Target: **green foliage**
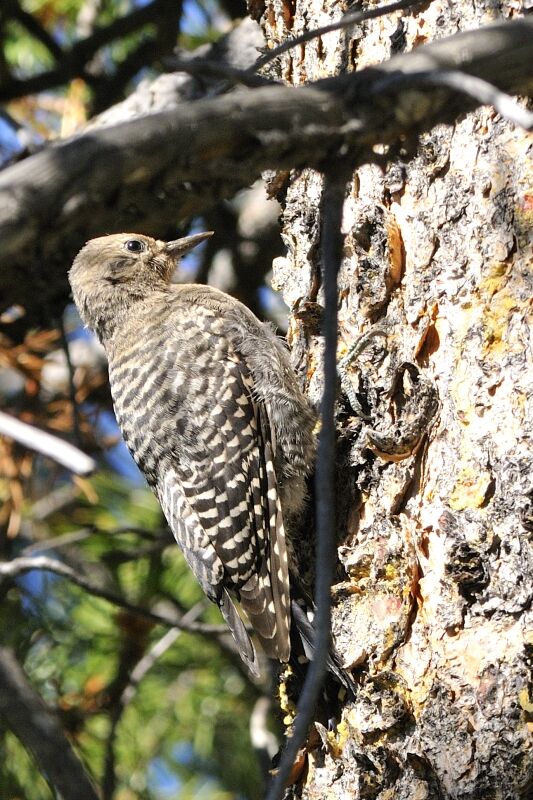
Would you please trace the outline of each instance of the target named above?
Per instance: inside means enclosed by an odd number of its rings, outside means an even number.
[[[13,734],[3,728],[0,723],[0,760],[3,766],[0,770],[0,797],[6,800],[54,800],[54,793],[43,777],[36,770],[31,757]]]
[[[44,45],[33,37],[29,36],[23,27],[17,21],[11,21],[6,25],[4,45],[4,51],[6,59],[14,68],[15,74],[19,77],[26,77],[45,69],[50,69],[54,62],[50,53]]]
[[[213,638],[183,632],[144,676],[118,722],[113,743],[115,753],[118,800],[154,800],[165,797],[164,786],[173,776],[182,796],[207,798],[259,797],[260,775],[249,739],[248,722],[258,692]],[[42,584],[40,580],[25,579],[17,589],[11,589],[0,609],[0,622],[14,633],[11,638],[30,681],[50,706],[57,709],[65,728],[96,782],[100,785],[110,741],[111,723],[132,670],[167,630],[92,595],[62,578],[50,575]],[[112,475],[101,473],[91,483],[92,503],[83,497],[70,508],[49,519],[45,538],[63,535],[73,520],[87,529],[87,537],[76,545],[51,554],[73,564],[84,563],[84,573],[94,582],[147,609],[172,598],[178,608],[186,610],[204,598],[176,545],[161,529],[161,513],[149,490],[133,489]],[[5,732],[0,744],[6,756],[0,771],[3,788],[0,797],[8,799],[50,800],[50,789],[37,774],[34,764],[16,740]],[[216,623],[221,620],[217,609],[209,604],[200,619]],[[160,550],[136,555],[148,543],[159,543]],[[144,537],[126,530],[128,525],[144,529]],[[165,774],[165,784],[156,775]]]
[[[2,644],[12,646],[32,686],[57,714],[74,748],[99,788],[113,753],[115,786],[104,800],[160,800],[171,797],[219,800],[261,797],[261,778],[249,737],[249,720],[259,691],[248,679],[241,664],[215,638],[184,632],[157,658],[150,655],[169,629],[89,593],[65,578],[46,572],[32,572],[0,584],[0,620]],[[90,482],[79,481],[78,494],[59,510],[43,519],[35,511],[36,503],[69,482],[56,468],[15,447],[0,451],[1,466],[10,466],[0,480],[1,504],[11,503],[11,512],[0,518],[1,559],[26,555],[24,547],[47,541],[44,554],[67,564],[88,581],[141,608],[181,615],[198,606],[200,623],[219,624],[222,620],[216,607],[206,601],[167,528],[154,495],[101,470]],[[70,134],[83,124],[99,91],[100,108],[106,105],[106,80],[114,92],[113,101],[122,96],[135,71],[128,72],[118,88],[112,85],[122,64],[146,39],[162,33],[158,19],[104,45],[83,64],[63,59],[54,42],[65,52],[92,31],[80,31],[79,16],[86,0],[21,0],[21,7],[42,30],[33,29],[24,16],[0,11],[1,80],[13,83],[60,67],[62,77],[35,97],[16,97],[7,109],[14,119],[38,139]],[[54,424],[62,436],[72,430],[71,395],[58,388],[54,398],[39,390],[47,353],[58,347],[59,335],[40,344],[28,343],[23,354],[3,342],[5,362],[18,372],[25,388],[8,409],[41,427]],[[51,800],[56,797],[32,757],[0,720],[0,800]],[[221,36],[215,20],[222,18],[217,3],[211,0],[189,10],[189,32],[179,35],[180,46],[193,47]],[[99,6],[91,30],[104,27],[141,6],[134,0],[104,0]],[[88,372],[79,403],[89,401],[100,408],[109,404],[101,383]],[[83,420],[83,435],[93,448],[99,440],[92,417]],[[158,64],[158,52],[149,64],[136,63],[137,78]],[[137,683],[131,679],[135,669],[150,657],[152,662]]]

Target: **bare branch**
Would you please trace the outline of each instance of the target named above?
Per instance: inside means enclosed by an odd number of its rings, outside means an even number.
[[[135,666],[130,675],[130,680],[127,686],[122,693],[120,701],[123,708],[133,700],[141,681],[147,673],[181,635],[182,631],[174,627],[162,636],[138,662]],[[205,602],[201,601],[194,606],[183,616],[182,621],[186,624],[194,622],[201,614],[205,608]]]
[[[313,655],[299,700],[292,734],[287,743],[266,800],[281,800],[288,779],[299,749],[304,742],[315,711],[317,699],[325,676],[331,640],[331,587],[334,566],[336,518],[335,511],[335,488],[334,484],[336,443],[335,410],[337,379],[336,353],[337,349],[337,276],[341,265],[344,237],[341,232],[342,216],[347,182],[353,171],[352,163],[336,163],[334,174],[326,174],[323,195],[322,264],[322,284],[325,302],[323,328],[325,340],[324,355],[324,390],[321,403],[321,421],[315,479],[317,541],[316,546],[316,563],[315,602]]]
[[[156,34],[152,37],[141,40],[133,52],[129,53],[117,66],[113,74],[102,81],[95,88],[95,92],[91,105],[92,113],[97,113],[106,109],[114,102],[120,99],[128,82],[143,68],[169,53],[173,50],[179,31],[180,15],[174,0],[163,0],[162,7],[165,11],[165,15],[155,20],[157,25]]]
[[[84,528],[71,531],[69,531],[56,537],[52,537],[41,541],[37,541],[25,547],[20,551],[22,556],[30,556],[34,553],[40,553],[44,551],[64,547],[83,541],[91,536],[94,532],[92,528]]]
[[[69,483],[58,486],[45,495],[34,502],[31,507],[31,522],[37,522],[43,521],[48,517],[75,501],[79,494],[79,488],[74,483],[70,482]]]
[[[319,28],[313,29],[286,41],[269,51],[263,56],[250,68],[251,73],[257,71],[281,55],[297,46],[305,43],[333,31],[344,29],[371,19],[378,18],[394,12],[408,9],[415,10],[417,6],[425,5],[427,0],[398,0],[388,5],[368,9],[364,11],[350,12],[346,14],[340,19]]]
[[[112,710],[111,719],[111,727],[107,738],[104,774],[102,782],[103,800],[113,797],[116,782],[115,769],[115,742],[117,729],[123,713],[126,707],[133,699],[140,683],[147,673],[181,635],[182,631],[174,627],[162,636],[137,662],[129,674],[127,682]],[[205,601],[202,600],[191,608],[183,617],[183,623],[195,622],[205,608]]]
[[[20,557],[7,562],[0,562],[0,577],[8,577],[12,578],[33,570],[48,571],[66,578],[92,595],[105,600],[136,615],[143,617],[155,623],[193,633],[198,633],[218,636],[227,632],[226,627],[221,625],[209,625],[195,622],[187,623],[181,618],[151,611],[131,603],[110,591],[98,586],[79,574],[69,566],[55,559],[43,556],[34,557]]]
[[[445,70],[441,71],[426,71],[388,76],[374,86],[375,94],[394,88],[408,88],[426,86],[443,86],[464,94],[476,101],[478,104],[491,105],[506,119],[516,125],[528,130],[533,130],[533,113],[517,104],[513,98],[482,78],[457,70]]]
[[[102,535],[112,539],[121,534],[132,533],[151,543],[150,547],[157,545],[162,547],[176,545],[167,528],[155,534],[145,529],[133,527],[122,527],[113,529],[101,530],[95,527],[88,527],[66,532],[56,536],[36,541],[20,550],[20,555],[27,556],[49,550],[56,550],[84,540],[94,535]],[[42,501],[48,498],[43,498],[32,506],[32,518],[44,519],[36,513],[36,509]],[[68,500],[74,499],[74,494]],[[135,552],[138,556],[138,547]]]
[[[62,49],[54,38],[38,21],[33,15],[22,8],[17,0],[14,5],[12,16],[26,29],[29,34],[42,43],[56,60],[60,60],[64,54]]]
[[[64,800],[98,800],[97,793],[65,734],[57,718],[30,685],[12,650],[4,647],[0,647],[0,712],[9,727],[34,756],[44,777],[48,780]]]
[[[80,475],[86,475],[96,470],[96,461],[74,446],[56,436],[21,421],[0,410],[0,434],[13,439],[28,448],[36,451],[54,460],[73,472]]]
[[[58,64],[55,68],[25,79],[13,78],[3,83],[0,92],[0,101],[3,102],[27,95],[51,89],[66,83],[76,77],[82,77],[92,84],[91,74],[86,70],[87,64],[99,49],[117,39],[135,32],[147,24],[155,22],[163,15],[177,22],[179,21],[175,0],[153,0],[141,7],[135,8],[128,14],[118,18],[105,27],[96,28],[91,35],[77,42],[69,49],[56,54]]]
[[[60,315],[58,327],[60,332],[61,342],[65,357],[67,368],[69,397],[72,408],[73,429],[74,439],[79,448],[82,442],[81,431],[81,427],[80,410],[76,398],[75,373],[75,369],[71,358],[70,349],[65,327],[64,316]]]

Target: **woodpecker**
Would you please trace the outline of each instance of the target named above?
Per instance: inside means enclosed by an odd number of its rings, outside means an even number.
[[[256,651],[234,602],[238,600],[267,656],[287,663],[290,653],[290,582],[285,527],[300,513],[305,502],[305,479],[313,467],[315,451],[314,428],[315,416],[300,389],[284,345],[267,324],[262,323],[241,302],[209,286],[170,283],[180,256],[213,234],[208,231],[165,243],[140,234],[121,233],[90,240],[76,256],[69,274],[73,296],[84,323],[95,332],[106,352],[115,414],[129,450],[156,495],[179,546],[207,597],[219,606],[244,661],[254,675],[259,673]]]

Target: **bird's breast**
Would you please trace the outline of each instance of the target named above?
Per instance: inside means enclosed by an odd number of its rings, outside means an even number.
[[[187,453],[195,449],[198,430],[209,417],[216,403],[223,377],[224,365],[228,357],[230,345],[222,334],[222,320],[208,309],[188,309],[170,314],[164,308],[129,328],[116,343],[109,361],[109,376],[116,417],[127,445],[151,485],[155,486],[160,475],[178,458],[187,458]]]

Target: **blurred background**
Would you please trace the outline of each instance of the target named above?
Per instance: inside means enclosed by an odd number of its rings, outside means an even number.
[[[276,748],[277,721],[269,715],[270,680],[251,682],[227,635],[182,632],[154,621],[147,613],[218,626],[218,610],[206,601],[172,539],[155,500],[122,443],[112,412],[103,350],[81,325],[62,278],[50,304],[41,303],[39,315],[28,305],[0,298],[0,409],[6,427],[0,437],[0,561],[23,565],[21,559],[45,557],[66,565],[70,577],[27,566],[0,578],[0,618],[2,645],[12,647],[31,685],[55,712],[89,773],[103,789],[103,800],[183,798],[260,798],[266,771]],[[163,84],[173,68],[173,59],[193,53],[210,54],[213,42],[224,41],[246,9],[242,0],[5,0],[0,9],[0,158],[2,170],[57,138],[75,135],[88,124],[106,124],[139,112],[121,103]],[[284,253],[277,222],[280,208],[257,183],[231,200],[214,204],[202,218],[176,219],[168,238],[199,230],[215,230],[215,236],[185,259],[174,280],[207,282],[235,295],[283,332],[286,309],[268,286],[272,259]],[[0,799],[47,800],[55,796],[30,754],[0,717]],[[75,475],[51,458],[21,444],[9,427],[12,418],[30,425],[35,437],[43,429],[89,453],[98,464],[91,477]],[[182,73],[179,79],[191,93],[192,78]],[[94,594],[91,587],[104,588],[110,601]]]

